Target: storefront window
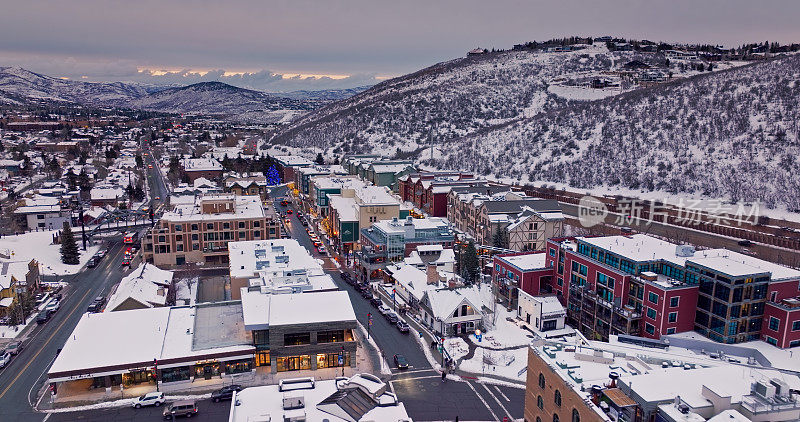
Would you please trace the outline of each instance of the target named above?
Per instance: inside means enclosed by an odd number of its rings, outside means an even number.
[[[309,355],[302,355],[298,356],[294,356],[282,357],[277,358],[277,371],[280,372],[284,371],[303,370],[311,368]]]
[[[149,382],[153,379],[153,375],[151,371],[147,370],[136,370],[122,375],[122,383],[127,386],[132,385]]]
[[[220,375],[220,364],[212,362],[213,363],[209,363],[197,364],[195,367],[195,379],[211,379],[212,377],[216,377]]]
[[[310,335],[309,331],[304,333],[290,333],[284,335],[284,345],[288,346],[297,345],[305,345],[310,344]]]
[[[350,353],[346,352],[344,357],[344,361],[342,365],[339,365],[339,353],[318,354],[316,355],[317,361],[317,368],[319,369],[332,367],[345,366],[350,366]]]
[[[252,367],[252,361],[248,359],[239,361],[229,362],[225,364],[225,374],[232,374],[245,372],[249,372]]]
[[[161,371],[161,382],[169,382],[189,380],[191,376],[191,367],[187,366],[186,367],[182,367],[163,369]]]

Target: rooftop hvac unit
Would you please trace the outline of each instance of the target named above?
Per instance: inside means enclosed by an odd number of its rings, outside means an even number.
[[[753,393],[754,393],[762,397],[762,398],[769,399],[774,397],[776,392],[776,388],[774,385],[770,384],[761,381],[757,381],[759,382],[754,383],[752,389]]]
[[[693,256],[695,252],[695,248],[693,246],[689,245],[677,245],[676,248],[676,256],[681,257],[691,257]]]
[[[256,270],[261,270],[265,268],[269,267],[269,261],[262,260],[258,260],[257,262],[256,260]]]
[[[300,409],[304,408],[304,396],[291,396],[289,397],[283,397],[283,410],[287,410]]]
[[[775,395],[780,396],[787,396],[790,394],[790,390],[789,385],[785,382],[777,378],[773,378],[770,380],[770,384],[775,387]]]

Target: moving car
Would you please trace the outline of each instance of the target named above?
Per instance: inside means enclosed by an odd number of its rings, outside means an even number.
[[[390,308],[385,305],[380,305],[378,308],[378,310],[381,314],[385,316],[392,312]]]
[[[288,204],[289,203],[285,200],[282,200],[280,203],[281,206],[287,206]]]
[[[132,402],[132,406],[137,409],[146,406],[155,406],[157,407],[164,403],[164,396],[163,392],[151,392],[138,397]]]
[[[46,309],[52,313],[54,313],[60,309],[60,301],[56,299],[54,299],[45,307],[45,311]]]
[[[409,366],[407,361],[405,357],[401,354],[395,354],[394,356],[394,360],[395,366],[399,369],[408,369]]]
[[[394,324],[398,322],[399,321],[399,317],[395,313],[390,311],[391,312],[385,315],[385,316],[389,323]]]
[[[87,311],[92,313],[96,313],[101,311],[103,306],[105,303],[105,298],[101,297],[97,297],[89,306],[87,310]]]
[[[317,248],[318,253],[320,254],[324,254],[326,253],[326,249],[323,245],[319,245]]]
[[[380,307],[382,304],[381,298],[373,297],[370,301],[371,304],[376,307]]]
[[[162,414],[165,419],[172,419],[178,416],[192,417],[198,413],[197,407],[195,402],[191,400],[182,400],[171,403],[164,410]]]
[[[238,392],[242,390],[242,387],[239,385],[233,384],[235,385],[226,386],[222,388],[211,393],[211,398],[214,402],[218,402],[222,400],[228,400],[232,399],[234,391]]]
[[[287,209],[286,213],[290,215],[293,214],[293,210],[291,209]]]
[[[87,262],[86,267],[89,268],[94,268],[98,265],[99,261],[98,257],[94,256],[92,256]]]
[[[45,309],[37,316],[37,324],[43,324],[47,322],[50,318],[50,314],[51,312],[49,310]]]
[[[401,333],[409,333],[410,329],[409,325],[406,322],[402,320],[398,320],[396,324],[398,329]]]

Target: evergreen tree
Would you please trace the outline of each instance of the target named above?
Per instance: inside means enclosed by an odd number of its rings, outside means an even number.
[[[479,272],[479,261],[476,248],[474,244],[471,240],[467,245],[462,257],[461,276],[469,283],[474,282]]]
[[[74,265],[79,263],[79,253],[77,244],[75,240],[69,224],[65,222],[63,228],[61,236],[61,246],[60,250],[62,262],[65,264],[70,264]]]
[[[68,190],[73,191],[77,189],[77,177],[74,172],[72,168],[70,168],[66,176],[67,183],[68,185]]]
[[[340,163],[338,156],[337,155],[334,159],[333,165],[339,165]]]
[[[144,167],[144,163],[143,158],[141,154],[137,154],[135,158],[136,164],[136,165],[138,168],[142,168]]]
[[[322,154],[320,153],[318,153],[314,161],[316,164],[323,165],[324,163],[324,158]]]
[[[507,249],[509,245],[509,240],[508,231],[502,227],[498,227],[498,230],[494,233],[493,238],[493,245],[494,247]]]
[[[85,192],[91,190],[92,186],[91,181],[88,174],[85,170],[83,168],[78,176],[78,185],[80,189],[80,190]]]

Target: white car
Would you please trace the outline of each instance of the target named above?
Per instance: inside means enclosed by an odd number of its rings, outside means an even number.
[[[390,313],[392,313],[392,311],[389,307],[385,305],[382,305],[378,307],[379,312],[383,315],[387,315]]]
[[[133,407],[138,409],[144,406],[155,406],[157,407],[164,403],[164,396],[163,392],[152,392],[143,395],[135,399],[132,404]]]
[[[52,313],[56,312],[60,307],[60,301],[56,300],[54,300],[46,306],[45,309],[50,311]]]
[[[0,368],[4,368],[10,361],[12,356],[10,352],[4,352],[0,357]]]

